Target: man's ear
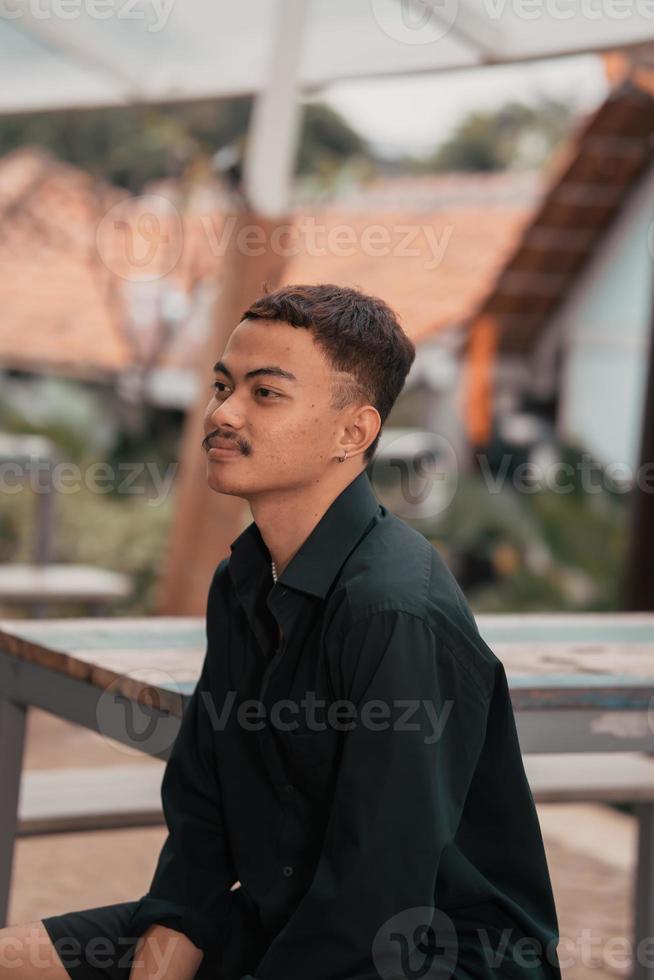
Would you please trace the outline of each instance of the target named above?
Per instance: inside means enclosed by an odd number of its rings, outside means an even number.
[[[343,443],[350,456],[365,452],[367,448],[375,439],[381,428],[381,418],[377,409],[371,405],[364,405],[356,409],[350,422],[346,427],[345,431],[347,438]]]

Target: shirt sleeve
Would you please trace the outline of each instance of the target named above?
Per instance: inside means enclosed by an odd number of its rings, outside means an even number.
[[[161,795],[167,833],[148,892],[138,901],[130,919],[130,928],[134,935],[140,935],[152,924],[161,924],[184,934],[205,953],[217,954],[228,933],[231,909],[231,888],[236,876],[225,834],[210,712],[209,653],[207,649],[200,676],[185,711],[163,774]]]
[[[391,920],[401,914],[411,919],[411,910],[435,909],[435,879],[444,848],[453,841],[484,739],[491,695],[470,664],[464,663],[465,651],[456,656],[420,617],[403,611],[382,611],[354,623],[342,641],[340,663],[347,701],[352,703],[355,726],[346,732],[328,824],[315,874],[299,904],[258,965],[257,980],[347,980],[368,980],[392,974],[384,971],[384,930],[393,932]]]

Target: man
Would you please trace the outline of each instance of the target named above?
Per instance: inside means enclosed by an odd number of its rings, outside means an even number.
[[[414,360],[415,350],[386,304],[352,289],[322,285],[286,287],[261,297],[243,315],[218,363],[204,422],[209,487],[248,500],[253,518],[215,570],[207,600],[207,656],[167,764],[162,789],[168,833],[148,892],[138,901],[51,917],[42,922],[53,945],[77,937],[82,956],[58,973],[13,973],[19,980],[99,977],[244,980],[367,980],[380,977],[560,978],[556,949],[558,924],[538,820],[522,763],[504,669],[479,634],[465,598],[439,555],[424,537],[380,505],[365,474],[384,423]],[[130,942],[134,962],[99,967],[88,950],[96,937]]]

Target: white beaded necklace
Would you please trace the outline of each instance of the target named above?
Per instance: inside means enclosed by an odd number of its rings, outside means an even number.
[[[273,581],[276,583],[278,577],[277,575],[276,566],[274,560],[271,560],[271,564]]]

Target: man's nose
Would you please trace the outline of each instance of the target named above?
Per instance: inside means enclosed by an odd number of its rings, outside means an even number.
[[[209,419],[212,425],[216,428],[221,428],[223,425],[228,426],[241,427],[243,419],[242,407],[233,393],[220,402],[213,405],[210,409]]]

